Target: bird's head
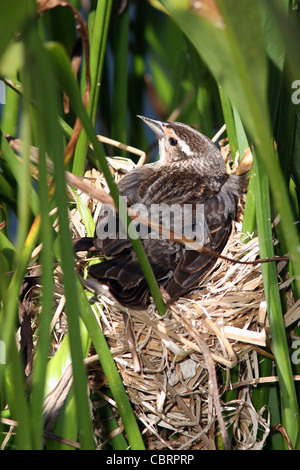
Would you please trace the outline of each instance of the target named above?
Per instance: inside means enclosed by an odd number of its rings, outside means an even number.
[[[184,164],[195,167],[200,172],[208,176],[214,176],[226,174],[226,166],[223,158],[220,152],[211,140],[191,126],[177,122],[172,123],[168,122],[164,122],[147,118],[142,116],[137,116],[145,122],[156,135],[158,139],[160,159],[163,165],[176,164]]]

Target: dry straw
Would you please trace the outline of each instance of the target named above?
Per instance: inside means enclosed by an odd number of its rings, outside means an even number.
[[[124,309],[115,301],[106,288],[91,280],[85,281],[85,286],[98,294],[93,300],[93,307],[101,317],[101,326],[119,370],[138,419],[144,426],[147,448],[193,449],[215,448],[215,435],[220,432],[215,395],[217,394],[226,425],[233,424],[234,446],[238,448],[261,448],[269,430],[269,420],[267,410],[256,412],[252,404],[249,389],[241,389],[235,402],[223,403],[221,393],[226,389],[213,389],[208,363],[208,354],[213,360],[215,376],[219,382],[223,373],[238,364],[245,380],[257,378],[256,349],[266,346],[267,336],[265,299],[260,265],[238,264],[219,259],[217,264],[204,280],[201,286],[171,306],[164,318],[158,315],[154,303],[145,311]],[[259,257],[258,239],[248,234],[241,235],[241,220],[235,224],[233,233],[223,253],[234,260],[253,261]],[[116,184],[134,165],[129,159],[108,159]],[[93,392],[99,392],[105,380],[100,368],[94,366],[89,385]],[[84,236],[85,229],[78,212],[75,208],[70,215],[74,237]],[[99,189],[108,189],[102,176],[94,170],[84,175]],[[83,202],[91,211],[96,222],[99,211],[99,203],[82,193]],[[85,252],[78,261],[80,273],[85,262]],[[230,374],[227,372],[228,382],[225,386],[230,390]],[[203,341],[210,352],[203,354]],[[265,430],[258,440],[258,429]]]
[[[145,446],[149,449],[215,449],[216,435],[221,434],[226,445],[226,430],[230,425],[233,438],[231,446],[237,449],[261,449],[270,431],[269,414],[266,408],[256,411],[251,403],[251,386],[259,379],[257,359],[257,351],[266,354],[263,349],[269,340],[265,298],[260,264],[238,264],[220,258],[212,271],[208,273],[201,286],[172,305],[164,317],[159,316],[153,303],[144,311],[126,309],[118,304],[106,288],[93,280],[84,278],[84,267],[91,260],[86,258],[86,253],[77,253],[77,267],[86,289],[95,293],[91,301],[93,308],[100,318],[99,324],[106,338],[122,378],[137,419],[144,429]],[[259,258],[258,238],[240,232],[244,201],[242,197],[239,213],[239,219],[235,224],[232,236],[222,254],[233,260],[253,261]],[[101,390],[106,381],[97,357],[92,355],[86,362],[89,369],[89,384],[91,391],[110,401]],[[117,157],[107,159],[116,183],[135,166],[131,160]],[[85,236],[86,231],[77,207],[70,212],[70,222],[74,238]],[[93,169],[85,174],[85,178],[97,189],[109,191],[104,177]],[[101,203],[84,193],[77,192],[85,206],[89,208],[96,223]],[[53,404],[59,400],[59,387],[44,402],[47,410],[54,414]],[[57,325],[61,325],[64,314],[63,303],[58,295],[57,312]],[[224,402],[224,392],[239,387],[235,401]],[[237,365],[239,372],[239,385],[230,383],[230,370]],[[101,425],[96,424],[95,435],[103,435]],[[57,272],[57,287],[61,294],[60,276]],[[59,342],[63,336],[62,328],[56,326],[55,332],[60,331]],[[122,432],[122,426],[115,432]],[[70,379],[64,381],[70,384]]]

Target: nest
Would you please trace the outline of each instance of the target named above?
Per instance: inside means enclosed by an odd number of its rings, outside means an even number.
[[[164,317],[159,316],[152,302],[147,311],[130,310],[119,305],[106,288],[98,286],[98,295],[93,305],[101,314],[101,323],[103,331],[119,370],[138,421],[144,427],[145,441],[148,449],[214,449],[216,435],[221,434],[217,410],[219,406],[225,419],[224,427],[232,426],[234,448],[240,449],[261,448],[269,432],[269,416],[267,410],[255,411],[248,388],[242,388],[230,402],[224,401],[225,392],[233,388],[230,377],[230,370],[238,365],[240,380],[248,380],[257,377],[257,350],[266,345],[268,334],[264,290],[260,265],[242,264],[219,259],[212,272],[208,273],[201,286],[172,305]],[[246,262],[253,261],[259,257],[258,239],[248,234],[241,234],[241,224],[243,209],[243,198],[239,212],[239,221],[235,223],[233,233],[222,254],[231,259]],[[116,182],[135,165],[129,159],[108,159]],[[90,389],[98,393],[105,382],[100,366],[93,365],[90,371]],[[77,209],[71,212],[71,224],[75,237],[84,236],[85,230]],[[107,189],[105,179],[94,170],[85,174],[97,188]],[[89,207],[96,222],[100,205],[81,193],[84,204]],[[86,285],[93,290],[96,282],[87,280]],[[82,269],[82,261],[79,257],[78,263]],[[209,364],[213,363],[213,372]],[[216,380],[212,381],[212,372]]]
[[[224,439],[226,428],[230,428],[232,439],[231,447],[237,449],[262,449],[270,430],[268,409],[255,410],[251,401],[251,389],[246,385],[259,379],[257,353],[266,354],[264,350],[269,337],[265,298],[260,264],[242,264],[234,261],[250,262],[259,258],[258,239],[248,234],[241,234],[241,225],[246,194],[241,199],[238,216],[232,235],[222,254],[233,260],[218,259],[214,268],[206,277],[200,287],[171,305],[164,318],[158,314],[155,306],[152,302],[146,310],[130,310],[119,305],[106,288],[90,278],[83,280],[86,289],[98,292],[90,300],[99,317],[101,327],[118,368],[138,422],[141,427],[146,449],[194,449],[214,449],[219,435]],[[102,389],[108,385],[97,356],[92,348],[90,356],[86,361],[89,373],[89,384],[91,395],[109,401]],[[64,385],[51,392],[45,401],[45,413],[50,421],[57,415],[57,403],[62,403],[69,389]],[[60,272],[56,272],[57,288],[57,323],[54,330],[62,339],[67,329],[61,297],[63,290]],[[116,184],[135,165],[130,160],[119,158],[108,158]],[[86,236],[86,230],[77,206],[70,213],[70,224],[74,237]],[[78,193],[83,205],[89,208],[96,222],[101,205],[84,193]],[[103,425],[97,418],[97,403],[93,401],[95,435],[101,449],[105,440]],[[85,175],[96,188],[108,190],[104,177],[94,170]],[[82,274],[87,263],[86,253],[77,253],[78,272]],[[63,384],[71,383],[72,370],[70,366],[64,373]],[[231,371],[235,367],[235,383],[231,379]],[[122,432],[122,424],[114,433]],[[53,353],[57,346],[54,340]]]
[[[150,305],[148,311],[125,310],[130,322],[124,320],[124,312],[109,294],[102,294],[100,299],[103,330],[121,375],[129,397],[134,406],[136,416],[144,424],[150,436],[148,448],[192,449],[203,448],[212,449],[214,444],[207,436],[207,431],[217,427],[213,394],[206,354],[210,354],[215,364],[217,378],[238,363],[243,377],[247,379],[255,377],[255,348],[266,345],[266,333],[262,323],[265,319],[265,299],[260,268],[254,268],[249,265],[231,265],[222,261],[200,289],[179,300],[163,318],[158,315],[154,305]],[[268,431],[268,417],[256,412],[252,406],[248,392],[244,391],[236,402],[222,403],[223,411],[228,410],[226,425],[235,424],[235,438],[239,448],[258,447],[257,436],[253,430],[262,427]],[[227,255],[250,260],[258,256],[257,238],[245,244],[240,243],[239,233],[235,232],[226,250]],[[103,376],[97,378],[94,374],[90,385],[94,392],[98,390],[98,385],[103,383]],[[199,341],[199,334],[209,350],[203,350],[203,343]],[[227,389],[231,388],[230,377],[228,373]],[[218,390],[222,397],[223,388]],[[172,434],[178,436],[172,441]]]

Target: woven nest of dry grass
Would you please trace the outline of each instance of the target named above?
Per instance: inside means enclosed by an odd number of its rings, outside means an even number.
[[[240,379],[249,380],[257,376],[256,350],[266,345],[267,336],[265,298],[260,265],[239,264],[219,259],[214,270],[208,274],[200,287],[175,303],[163,318],[157,312],[154,304],[150,304],[147,311],[130,310],[122,308],[114,299],[105,287],[96,286],[97,298],[93,305],[101,314],[101,324],[112,354],[116,362],[137,418],[144,428],[145,439],[147,448],[196,449],[214,448],[215,435],[220,432],[217,417],[215,398],[217,392],[222,411],[227,410],[225,427],[233,423],[234,446],[238,448],[260,448],[269,431],[268,413],[263,409],[258,414],[252,405],[249,390],[244,388],[237,394],[237,399],[229,403],[222,403],[222,393],[231,387],[229,370],[239,362]],[[241,233],[243,206],[242,200],[237,224],[223,254],[233,260],[252,261],[259,257],[258,239]],[[108,160],[116,182],[134,166],[130,160],[116,158]],[[93,364],[90,375],[90,387],[93,392],[98,392],[105,381],[100,367]],[[78,212],[75,208],[71,215],[71,223],[75,237],[84,236],[85,229]],[[97,188],[107,189],[104,178],[95,171],[85,174]],[[225,385],[217,386],[218,390],[213,390],[207,357],[212,358],[217,381]],[[85,206],[89,207],[96,221],[100,205],[82,194]],[[93,290],[95,285],[94,281],[87,281],[87,287]],[[258,441],[258,429],[263,430],[263,440]]]
[[[97,291],[92,300],[93,307],[99,313],[101,326],[122,378],[137,419],[141,426],[145,443],[147,449],[214,449],[216,436],[222,431],[218,411],[222,410],[223,428],[232,425],[233,447],[239,449],[262,448],[269,431],[269,414],[265,408],[257,412],[253,407],[249,388],[241,385],[258,377],[257,350],[265,346],[268,338],[265,298],[260,265],[240,264],[219,259],[214,270],[208,274],[201,286],[172,305],[164,317],[158,315],[154,303],[150,304],[147,311],[130,310],[120,306],[105,288],[92,280],[84,281],[87,289]],[[242,201],[237,222],[223,254],[232,260],[253,261],[259,257],[258,239],[248,234],[241,234],[241,224],[243,205]],[[94,355],[89,368],[89,385],[91,392],[103,395],[101,390],[106,381],[99,362]],[[134,166],[130,160],[117,158],[108,160],[116,182]],[[74,237],[85,236],[85,228],[78,211],[75,207],[69,215]],[[108,189],[104,178],[94,170],[85,175],[97,188]],[[84,194],[80,194],[84,204],[90,209],[96,222],[100,205]],[[239,390],[234,400],[226,403],[224,392],[235,387]],[[239,383],[231,384],[230,371],[238,363]],[[84,253],[78,253],[78,271],[82,272],[86,259]],[[95,421],[95,436],[103,435],[101,423]]]
[[[198,334],[205,343],[214,361],[217,375],[240,362],[243,377],[247,380],[256,376],[256,358],[255,349],[257,345],[264,346],[266,339],[265,330],[260,320],[265,318],[264,294],[260,269],[242,265],[236,266],[222,262],[209,277],[202,288],[179,300],[162,319],[157,313],[153,304],[147,311],[126,310],[129,319],[129,327],[124,320],[124,312],[107,293],[99,296],[103,330],[138,418],[145,425],[149,439],[148,448],[194,449],[213,448],[213,440],[206,437],[217,425],[213,394],[207,363],[207,353],[199,343]],[[248,391],[244,390],[236,401],[223,405],[228,410],[227,425],[234,423],[236,444],[240,449],[260,445],[256,441],[258,429],[262,427],[268,432],[268,417],[255,412]],[[225,252],[231,255],[254,259],[258,254],[257,240],[253,239],[241,247],[238,231],[235,233]],[[103,384],[102,374],[92,373],[90,387],[96,393],[99,384]],[[230,389],[230,379],[228,375],[228,389]],[[177,438],[172,441],[173,433]]]

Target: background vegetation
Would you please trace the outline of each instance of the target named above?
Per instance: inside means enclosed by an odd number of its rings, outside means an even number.
[[[33,0],[11,0],[0,4],[0,73],[5,83],[6,103],[1,105],[0,150],[0,191],[1,213],[0,250],[0,340],[5,344],[6,360],[0,367],[1,442],[5,444],[11,419],[18,423],[9,439],[9,448],[38,449],[43,445],[43,398],[50,385],[72,359],[74,370],[74,382],[70,396],[58,420],[55,432],[63,437],[79,441],[81,448],[94,448],[83,359],[88,353],[91,341],[98,352],[125,427],[124,435],[110,444],[116,448],[127,448],[126,438],[132,449],[143,449],[143,440],[104,339],[95,334],[95,320],[85,294],[75,277],[68,219],[68,205],[64,169],[81,176],[87,166],[95,166],[104,172],[114,197],[118,197],[103,156],[116,154],[116,150],[97,141],[96,132],[141,149],[153,148],[151,139],[135,115],[141,114],[162,119],[174,119],[194,125],[211,138],[225,121],[232,154],[242,156],[249,145],[254,158],[243,228],[244,233],[258,232],[262,259],[274,255],[272,221],[280,213],[280,221],[275,229],[277,254],[291,254],[286,273],[294,277],[293,288],[295,299],[299,299],[300,283],[299,215],[300,142],[297,89],[300,78],[300,40],[298,22],[298,0],[208,0],[199,2],[186,0],[138,1],[40,1],[38,8]],[[265,403],[270,407],[272,423],[281,423],[286,430],[293,446],[299,449],[299,387],[292,376],[299,373],[299,365],[291,363],[291,333],[285,329],[283,318],[286,308],[286,298],[279,292],[275,263],[267,263],[262,266],[275,364],[262,356],[260,364],[261,376],[278,375],[279,384],[259,386],[252,394],[258,411]],[[24,374],[23,359],[17,348],[15,334],[19,327],[19,297],[24,277],[36,260],[33,250],[42,242],[42,248],[39,258],[42,268],[42,309],[36,333],[35,356],[30,385]],[[54,285],[52,272],[54,262],[60,263],[63,272],[69,330],[67,339],[52,360],[48,358]],[[159,310],[163,313],[164,306],[138,241],[135,245]],[[82,53],[78,43],[78,34],[82,39],[84,62],[75,77],[72,68]],[[8,135],[22,140],[21,159],[10,146]],[[34,166],[30,161],[31,145],[39,147],[39,162]],[[51,212],[57,206],[60,228],[59,237],[52,227],[54,217]],[[284,441],[278,435],[267,444],[274,449],[285,447]],[[54,163],[54,183],[47,167],[46,157]],[[88,32],[78,16],[75,7],[87,22]],[[47,443],[48,448],[61,448],[61,443]],[[154,150],[149,157],[157,158]],[[292,325],[297,336],[298,326]],[[94,151],[87,148],[92,142]]]

